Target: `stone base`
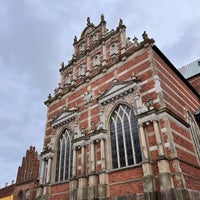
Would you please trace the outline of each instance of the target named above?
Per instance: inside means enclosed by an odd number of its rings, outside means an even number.
[[[87,200],[87,188],[78,188],[77,193],[77,200]]]
[[[143,194],[132,194],[125,196],[113,197],[99,198],[96,199],[100,200],[195,200],[200,199],[200,191],[192,191],[183,189],[179,190],[173,189],[169,189],[171,190],[168,190],[160,192],[155,191],[149,192],[147,192]]]
[[[35,200],[49,200],[49,198],[50,200],[49,195],[42,195],[44,196],[36,197]]]
[[[87,200],[99,199],[98,198],[98,187],[96,186],[92,186],[88,187],[88,188],[87,192],[88,190],[88,195]]]
[[[73,190],[69,191],[69,199],[72,200],[77,200],[77,190]]]

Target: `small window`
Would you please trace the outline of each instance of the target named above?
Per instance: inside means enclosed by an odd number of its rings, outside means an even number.
[[[117,45],[118,44],[114,43],[112,45],[111,43],[110,50],[110,56],[113,56],[117,54],[118,52]]]
[[[100,64],[100,55],[98,54],[99,55],[95,55],[93,59],[93,66],[96,67],[94,66],[99,66]]]
[[[99,41],[98,40],[98,33],[95,33],[93,36],[93,42]]]
[[[80,44],[79,51],[81,52],[85,50],[84,45],[85,44]]]
[[[22,200],[24,199],[23,191],[20,191],[19,194],[19,198],[17,199]]]
[[[71,83],[71,76],[72,75],[68,74],[67,73],[66,78],[65,84],[70,85]]]
[[[79,68],[79,76],[84,76],[85,74],[84,65],[81,65]]]

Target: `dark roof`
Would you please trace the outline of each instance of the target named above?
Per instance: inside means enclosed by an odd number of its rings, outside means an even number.
[[[200,59],[197,59],[197,60],[187,65],[186,65],[179,69],[180,73],[187,79],[192,77],[198,74],[200,74]]]

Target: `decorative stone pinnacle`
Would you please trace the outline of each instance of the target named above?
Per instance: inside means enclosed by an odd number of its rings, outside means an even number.
[[[133,39],[134,44],[138,44],[138,39],[135,35]]]
[[[51,98],[51,94],[48,95],[48,100],[51,100],[52,96]]]
[[[62,69],[63,67],[64,69],[64,62],[63,62],[60,64]]]
[[[103,13],[101,16],[101,23],[104,23],[105,21]]]
[[[77,43],[77,37],[75,35],[74,39],[74,43]]]
[[[91,21],[90,23],[90,17],[87,17],[87,25],[90,25]]]
[[[119,26],[122,26],[123,24],[123,20],[120,18],[119,22]]]

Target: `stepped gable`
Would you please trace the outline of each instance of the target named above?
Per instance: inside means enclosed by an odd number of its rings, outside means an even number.
[[[39,165],[38,154],[34,147],[31,146],[29,150],[26,151],[26,155],[22,160],[22,165],[18,168],[18,172],[17,177],[16,184],[22,183],[28,181],[35,179],[37,179],[38,175]]]
[[[105,73],[108,69],[121,60],[125,60],[135,52],[141,49],[145,46],[152,45],[155,43],[154,39],[148,37],[147,33],[145,31],[142,35],[143,40],[139,43],[137,38],[135,36],[132,40],[126,36],[126,27],[121,18],[117,27],[114,31],[113,29],[109,31],[106,26],[106,22],[103,15],[101,15],[100,23],[96,26],[92,23],[89,17],[87,19],[87,23],[81,34],[79,39],[75,35],[73,45],[74,49],[74,53],[72,55],[72,59],[66,64],[62,61],[60,70],[61,77],[61,81],[55,89],[53,95],[49,94],[47,99],[44,103],[48,106],[53,102],[62,98],[62,96],[69,92],[74,90],[84,83],[88,82],[94,77],[101,73]]]

